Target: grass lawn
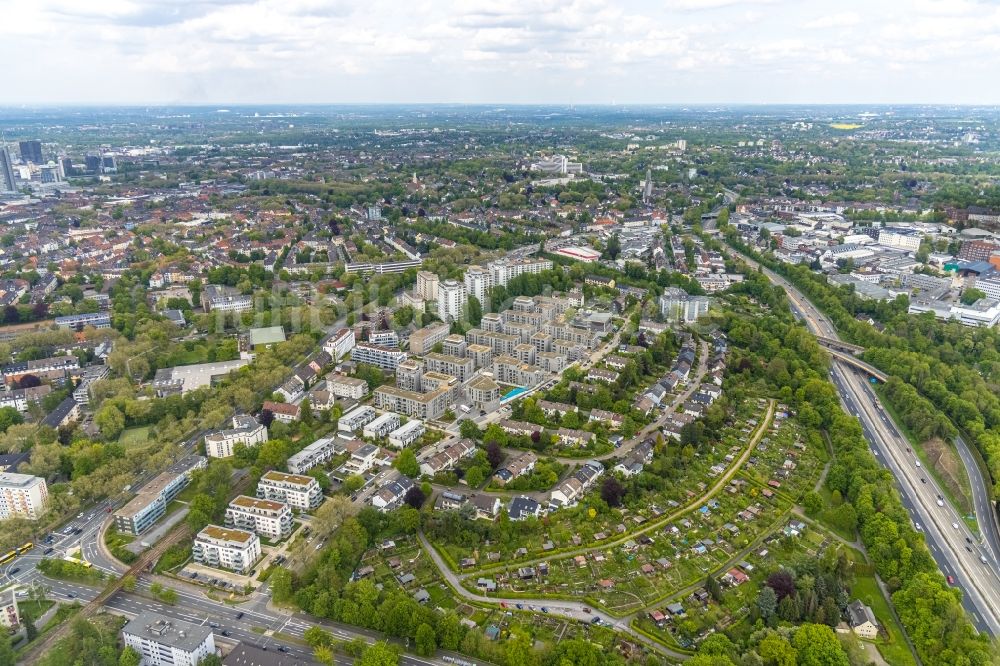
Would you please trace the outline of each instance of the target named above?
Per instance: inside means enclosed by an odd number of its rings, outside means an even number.
[[[56,603],[51,600],[41,600],[39,601],[27,600],[18,602],[18,606],[19,610],[23,616],[30,616],[35,622],[50,608]]]
[[[889,635],[889,640],[879,640],[876,644],[879,651],[888,663],[894,666],[913,665],[915,662],[905,642],[902,629],[895,620],[889,607],[888,603],[882,595],[873,576],[866,576],[856,575],[851,591],[852,598],[857,598],[872,608],[874,613]]]
[[[126,447],[133,446],[138,446],[147,443],[150,429],[149,425],[141,427],[136,427],[127,429],[122,432],[118,440],[119,443]]]

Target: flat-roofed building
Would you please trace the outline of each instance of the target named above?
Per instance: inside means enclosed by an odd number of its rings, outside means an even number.
[[[428,353],[424,359],[425,363],[428,370],[446,374],[456,377],[459,381],[463,383],[471,377],[474,371],[474,363],[471,358],[454,356],[436,353]]]
[[[463,357],[466,355],[467,343],[463,335],[453,334],[447,336],[442,342],[442,350],[444,354],[457,357]]]
[[[442,322],[437,322],[414,331],[409,338],[409,353],[417,355],[422,355],[431,351],[436,344],[443,342],[449,334],[450,328],[448,325]]]
[[[388,441],[390,445],[396,448],[405,448],[419,439],[424,433],[426,429],[421,421],[415,419],[409,421],[388,434]]]
[[[216,653],[216,647],[212,630],[204,624],[196,624],[173,618],[169,618],[153,611],[147,610],[140,613],[122,628],[123,644],[139,653],[141,666],[196,666],[205,658]]]
[[[213,525],[208,525],[196,535],[192,549],[192,556],[194,561],[205,566],[224,569],[242,574],[248,573],[261,556],[260,540],[256,534],[250,531]]]
[[[342,432],[355,432],[363,427],[377,418],[377,414],[371,406],[361,405],[342,415],[338,421],[338,429]]]
[[[286,538],[291,534],[293,524],[292,513],[288,505],[276,501],[241,495],[233,499],[227,508],[225,515],[225,527],[236,528],[253,532],[260,536],[273,540],[278,540]]]
[[[400,425],[400,416],[392,412],[388,412],[379,416],[364,426],[363,435],[369,438],[378,438],[386,436]]]
[[[308,445],[300,451],[289,457],[286,464],[289,472],[295,474],[304,474],[314,467],[324,464],[333,458],[338,452],[337,440],[332,437],[324,437]]]
[[[356,344],[356,340],[353,328],[345,327],[340,329],[323,343],[323,348],[335,362],[346,356]]]
[[[435,274],[428,271],[419,271],[417,274],[417,281],[415,291],[425,301],[432,302],[436,302],[438,298],[439,277]]]
[[[466,349],[466,353],[467,357],[473,359],[474,369],[489,369],[492,365],[493,352],[489,346],[480,344],[469,344]]]
[[[472,405],[481,410],[492,411],[499,405],[500,395],[500,389],[496,382],[490,377],[485,375],[478,375],[471,380],[466,386],[466,392]]]
[[[204,439],[206,453],[209,457],[222,458],[231,457],[234,453],[234,447],[238,444],[250,447],[267,441],[269,435],[266,428],[250,415],[234,415],[233,420],[233,428],[213,432],[206,435]]]
[[[364,363],[388,370],[395,370],[399,363],[407,358],[407,354],[400,350],[364,342],[360,342],[355,345],[351,352],[351,360],[358,363]]]
[[[446,388],[442,388],[426,393],[418,393],[391,386],[384,386],[377,388],[374,394],[375,406],[380,409],[391,411],[411,417],[426,420],[438,419],[448,408],[450,403],[452,390]]]
[[[137,536],[143,533],[165,514],[167,506],[190,482],[191,473],[206,466],[207,460],[204,456],[190,455],[178,461],[165,471],[152,479],[138,492],[136,496],[114,514],[117,531]]]
[[[422,378],[424,371],[423,361],[413,358],[409,358],[397,365],[396,372],[396,386],[402,389],[412,391],[422,391]]]
[[[542,370],[536,366],[523,363],[519,359],[509,356],[497,356],[493,362],[493,373],[495,381],[522,387],[532,386],[540,382]]]
[[[265,473],[258,483],[256,496],[259,498],[271,500],[287,504],[293,509],[298,511],[307,512],[316,508],[323,502],[323,493],[316,479],[310,476],[284,473],[272,470]]]
[[[361,379],[338,374],[327,378],[326,382],[328,389],[334,395],[338,397],[359,400],[367,393],[369,388],[367,382]]]
[[[11,472],[2,472],[0,476],[0,521],[12,518],[23,518],[31,520],[36,520],[44,513],[48,505],[49,496],[45,479],[41,477]]]

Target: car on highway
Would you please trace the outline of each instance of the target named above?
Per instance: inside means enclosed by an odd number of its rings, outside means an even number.
[[[242,619],[244,616],[244,611],[243,613],[242,611],[237,613],[236,618],[238,620]]]
[[[919,522],[915,522],[914,525],[915,529],[918,531],[922,531],[922,528]]]
[[[939,497],[936,501],[938,506],[941,507],[945,506],[944,505],[944,500]]]
[[[598,617],[594,617],[590,622],[595,625],[599,625],[601,623],[601,619]]]
[[[921,466],[921,464],[919,460],[918,459],[915,463],[916,467],[920,468]]]
[[[524,605],[520,603],[517,603],[516,606],[517,609],[522,610],[524,609]]]
[[[959,529],[959,525],[957,522],[953,522],[955,523],[952,523],[952,527],[957,530]]]
[[[14,567],[8,571],[8,576],[12,576],[19,572],[20,568],[18,567]]]
[[[927,482],[926,478],[922,477],[921,478],[921,482],[925,484],[927,483]]]
[[[547,607],[543,606],[542,608],[541,606],[541,611],[544,613],[549,613],[549,609]]]
[[[43,551],[43,555],[47,555],[53,552],[55,548],[49,547]]]
[[[969,536],[965,537],[966,542],[970,544],[972,543],[972,540]]]
[[[955,580],[953,576],[951,575],[946,575],[946,580],[949,585],[955,585]]]
[[[987,559],[984,555],[980,555],[980,559],[983,564],[987,564],[988,563]]]

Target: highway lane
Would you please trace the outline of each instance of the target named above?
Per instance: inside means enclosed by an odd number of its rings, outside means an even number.
[[[979,529],[982,535],[982,547],[989,552],[989,558],[996,562],[1000,562],[1000,525],[982,474],[972,474],[972,470],[980,469],[968,445],[960,434],[955,439],[956,449],[966,469],[970,471],[970,483],[974,509]]]
[[[994,635],[1000,630],[1000,619],[996,612],[1000,603],[997,592],[999,577],[986,565],[978,561],[971,567],[975,570],[970,576],[967,561],[971,555],[979,556],[962,519],[950,504],[942,502],[943,506],[937,504],[938,498],[943,496],[933,479],[921,468],[916,466],[917,459],[906,450],[907,443],[882,410],[874,407],[876,399],[865,379],[846,366],[837,363],[833,371],[835,385],[840,389],[843,402],[848,411],[858,417],[866,437],[883,464],[888,467],[895,477],[906,507],[915,523],[921,530],[932,555],[944,573],[953,576],[957,584],[963,591],[963,603],[977,627]],[[989,612],[980,612],[984,607]]]
[[[839,362],[833,366],[842,366],[841,382],[835,382],[846,405],[851,396],[851,412],[860,417],[864,426],[868,418],[866,433],[880,459],[895,475],[901,492],[910,509],[923,518],[925,537],[929,528],[939,533],[933,535],[932,555],[944,573],[952,575],[965,592],[966,607],[977,626],[995,635],[1000,634],[1000,594],[998,590],[998,559],[989,550],[981,552],[961,517],[947,501],[943,507],[938,505],[939,491],[932,477],[917,468],[915,458],[911,464],[900,465],[896,456],[906,449],[907,443],[889,417],[882,410],[873,418],[868,417],[876,399],[866,381],[853,382],[854,372]],[[762,268],[764,274],[775,284],[782,287],[788,296],[793,313],[805,322],[812,333],[835,339],[840,338],[829,320],[820,312],[789,282],[769,269]],[[760,266],[757,262],[740,255],[750,266]],[[977,467],[969,470],[970,477],[980,472]],[[986,565],[980,560],[980,556],[986,557]],[[957,524],[958,528],[951,527],[948,523]],[[940,530],[942,524],[949,528]]]
[[[919,474],[915,459],[912,464],[900,465],[897,457],[908,445],[888,416],[882,410],[872,419],[869,414],[876,400],[866,381],[852,382],[853,372],[843,365],[843,380],[837,384],[844,402],[851,396],[852,413],[869,421],[866,436],[873,442],[881,460],[895,475],[901,492],[912,510],[923,518],[925,537],[933,529],[931,554],[944,572],[954,577],[965,593],[966,606],[977,626],[994,635],[1000,635],[1000,596],[998,592],[997,557],[979,551],[974,543],[961,543],[967,538],[972,541],[971,534],[962,519],[948,502],[943,508],[937,504],[940,491],[926,472]],[[793,312],[806,323],[811,332],[831,338],[839,339],[835,327],[795,287],[769,269],[763,268],[764,274],[774,283],[782,287],[789,297]],[[756,262],[743,257],[751,266],[758,266]],[[978,473],[978,467],[969,471],[971,476]],[[980,561],[980,554],[987,558],[986,564]],[[958,524],[957,530],[947,524]],[[941,530],[942,524],[949,528]]]

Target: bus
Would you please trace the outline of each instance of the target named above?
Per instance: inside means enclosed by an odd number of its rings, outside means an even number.
[[[3,555],[0,559],[0,564],[4,564],[9,562],[13,560],[17,555],[17,550],[11,550]]]
[[[33,543],[29,541],[22,545],[21,547],[17,548],[17,554],[23,554],[32,549],[34,545]]]
[[[67,555],[63,559],[70,562],[77,564],[86,568],[92,568],[93,565],[90,563],[81,559]]]

